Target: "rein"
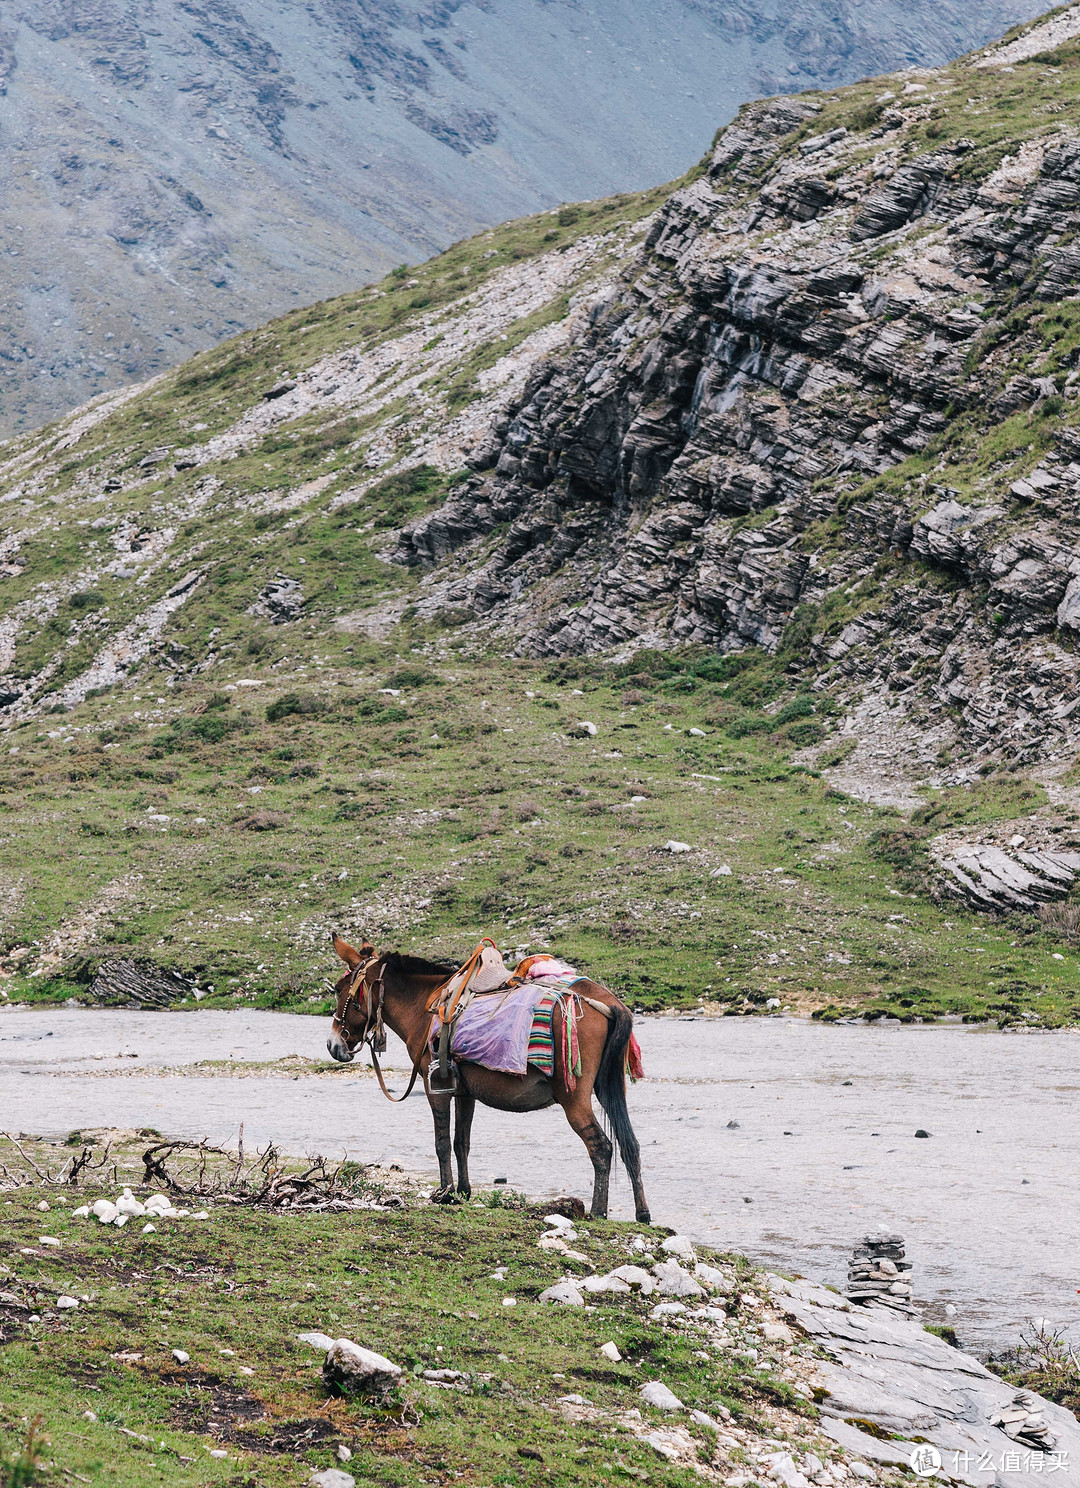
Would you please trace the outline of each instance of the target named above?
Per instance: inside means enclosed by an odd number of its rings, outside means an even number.
[[[395,1104],[408,1098],[414,1087],[424,1056],[426,1040],[413,1066],[408,1085],[403,1095],[395,1097],[389,1092],[379,1063],[377,1050],[385,1050],[386,1039],[383,1022],[384,978],[380,957],[376,953],[356,967],[341,1013],[335,1019],[340,1025],[343,1037],[346,1036],[346,1020],[350,1007],[355,1003],[361,1004],[367,1001],[367,993],[371,993],[371,1009],[366,1021],[364,1033],[352,1052],[357,1052],[367,1044],[370,1049],[373,1066],[383,1095]],[[377,964],[380,970],[369,987],[366,980],[368,971]]]

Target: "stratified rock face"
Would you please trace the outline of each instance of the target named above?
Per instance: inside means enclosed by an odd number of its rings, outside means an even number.
[[[1058,351],[1053,316],[1070,325],[1080,259],[1071,241],[1080,208],[1080,116],[1057,104],[1009,154],[988,149],[983,121],[998,105],[982,96],[969,116],[976,139],[962,135],[964,95],[1002,77],[993,52],[951,69],[884,80],[859,99],[783,98],[748,107],[718,139],[706,173],[668,200],[637,257],[580,309],[569,353],[539,364],[516,411],[449,503],[400,534],[396,562],[438,565],[418,612],[468,606],[493,627],[516,631],[522,653],[555,655],[698,641],[726,650],[792,647],[816,665],[818,687],[872,684],[920,708],[949,709],[967,746],[1029,761],[1070,739],[1080,687],[1074,644],[1080,624],[1080,431],[1074,431],[1075,359]],[[1056,75],[1036,60],[1021,64],[1049,90]],[[508,530],[495,548],[468,545],[502,523]]]
[[[10,0],[0,11],[0,96],[5,100],[0,162],[6,196],[0,230],[0,434],[31,428],[97,392],[135,380],[285,309],[345,290],[494,222],[559,202],[655,184],[685,171],[712,130],[748,97],[817,83],[827,86],[896,65],[940,62],[1036,11],[1032,0],[983,0],[978,7],[935,0],[872,0],[849,11],[818,0],[665,0],[660,4],[550,5],[541,0],[463,0],[399,5],[388,0],[268,0],[244,6],[225,0]],[[807,195],[804,211],[813,213],[827,182]]]

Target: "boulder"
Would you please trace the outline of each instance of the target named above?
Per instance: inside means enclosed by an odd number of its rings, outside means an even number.
[[[704,1290],[684,1268],[675,1260],[659,1262],[654,1265],[653,1272],[657,1280],[659,1290],[662,1295],[676,1297],[704,1298],[706,1294]]]
[[[572,1306],[584,1306],[584,1298],[574,1281],[562,1281],[548,1288],[540,1294],[539,1298],[541,1302],[555,1303]]]
[[[668,1386],[659,1381],[648,1381],[640,1387],[639,1394],[646,1403],[662,1410],[672,1411],[685,1409],[682,1401],[672,1392]]]
[[[609,1276],[617,1278],[631,1287],[639,1287],[643,1295],[648,1296],[656,1289],[656,1282],[652,1275],[642,1267],[626,1264],[613,1269]]]
[[[379,1354],[344,1338],[340,1338],[331,1345],[323,1366],[323,1379],[329,1389],[338,1394],[380,1394],[392,1389],[399,1381],[402,1371],[400,1367]]]
[[[306,1332],[297,1335],[297,1342],[303,1343],[323,1352],[327,1352],[333,1347],[334,1341],[331,1337],[319,1332]]]
[[[696,1258],[693,1244],[683,1235],[673,1235],[664,1239],[661,1248],[666,1252],[687,1261],[692,1261]]]

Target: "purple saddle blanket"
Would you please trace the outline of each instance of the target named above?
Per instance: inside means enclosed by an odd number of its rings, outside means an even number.
[[[541,985],[527,985],[498,992],[477,995],[460,1017],[453,1032],[452,1053],[455,1058],[480,1065],[488,1069],[518,1075],[526,1073],[535,1010],[539,1004],[552,1001],[550,990]],[[432,1038],[436,1037],[440,1025],[437,1018],[433,1019]]]

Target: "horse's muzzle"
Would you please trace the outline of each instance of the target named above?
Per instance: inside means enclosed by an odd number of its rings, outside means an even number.
[[[347,1063],[353,1061],[354,1053],[343,1040],[332,1034],[327,1041],[327,1049],[332,1058],[338,1062]]]

